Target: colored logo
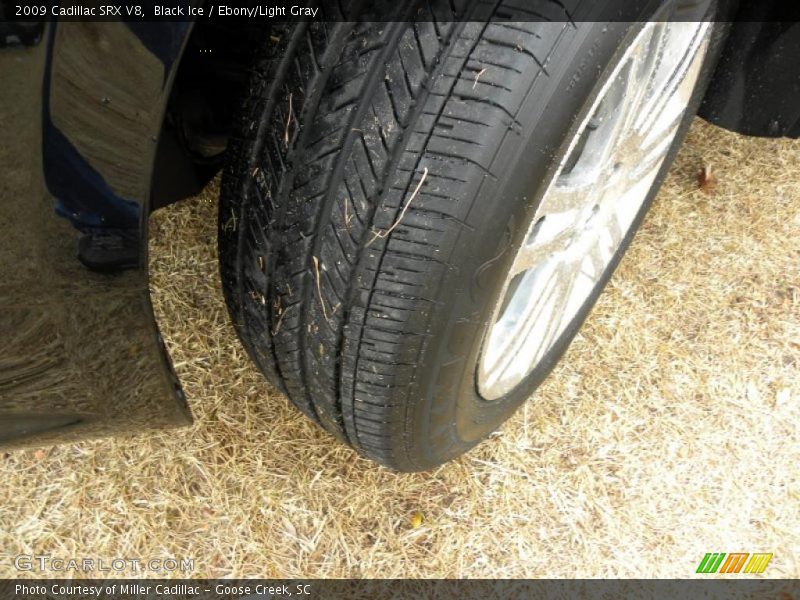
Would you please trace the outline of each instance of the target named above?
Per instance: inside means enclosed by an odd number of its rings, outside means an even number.
[[[716,573],[727,574],[744,572],[754,574],[763,573],[773,556],[773,553],[756,553],[752,554],[746,553],[707,553],[701,561],[696,570],[697,573],[710,574]]]

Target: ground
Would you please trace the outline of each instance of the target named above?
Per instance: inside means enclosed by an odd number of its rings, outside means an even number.
[[[706,552],[774,552],[764,577],[800,577],[800,141],[750,140],[697,121],[650,215],[607,290],[561,364],[519,413],[488,441],[464,457],[427,474],[399,475],[362,459],[305,420],[252,366],[232,331],[221,295],[216,262],[216,188],[212,185],[202,196],[162,211],[152,218],[152,288],[158,319],[195,416],[193,428],[0,455],[0,577],[16,576],[10,558],[23,552],[68,557],[193,557],[195,577],[690,577]],[[712,177],[700,190],[696,172],[710,165]]]

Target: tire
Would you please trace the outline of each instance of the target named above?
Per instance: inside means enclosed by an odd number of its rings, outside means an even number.
[[[416,3],[362,3],[346,15],[352,22],[304,23],[273,28],[258,61],[223,176],[219,225],[221,275],[227,304],[240,339],[257,366],[303,413],[365,456],[399,471],[428,470],[464,453],[504,422],[541,382],[562,355],[619,260],[657,190],[692,117],[720,45],[721,33],[715,29],[693,96],[668,155],[630,229],[592,293],[549,350],[524,379],[497,398],[485,399],[478,389],[476,368],[512,263],[527,234],[531,220],[601,79],[643,23],[570,22],[558,1],[525,2],[526,10],[550,17],[554,22],[524,22],[531,15],[507,2],[498,2],[491,12],[459,21],[450,12],[450,2]]]

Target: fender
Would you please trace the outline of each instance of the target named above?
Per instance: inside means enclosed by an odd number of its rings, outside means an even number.
[[[61,22],[42,25],[12,43],[0,44],[0,140],[0,158],[5,174],[0,186],[0,315],[0,444],[11,446],[49,443],[191,423],[191,416],[156,325],[151,307],[147,269],[147,232],[153,164],[170,89],[191,25],[187,23],[150,23],[146,24]]]

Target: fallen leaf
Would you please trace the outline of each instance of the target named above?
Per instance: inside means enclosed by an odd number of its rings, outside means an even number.
[[[698,171],[697,178],[699,189],[707,194],[713,194],[717,181],[716,177],[712,170],[711,166],[707,165]]]
[[[419,511],[415,511],[411,516],[410,521],[411,527],[414,529],[419,528],[422,524],[424,519],[423,514]]]

